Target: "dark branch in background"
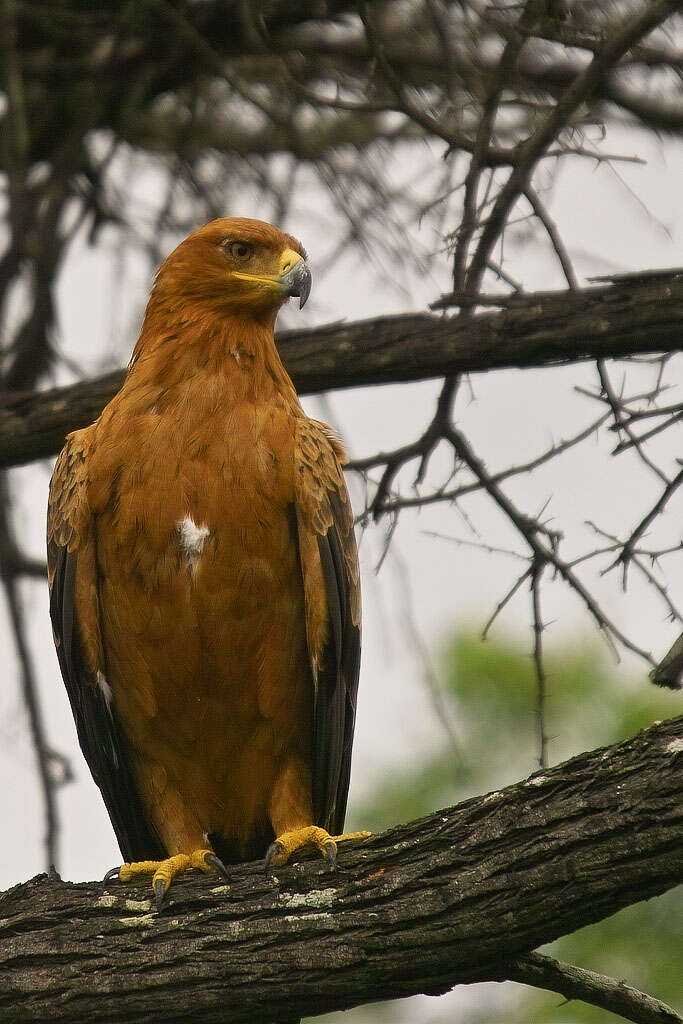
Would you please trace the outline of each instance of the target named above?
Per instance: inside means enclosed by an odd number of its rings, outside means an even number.
[[[48,174],[49,182],[39,202],[30,183],[32,134],[33,130],[19,45],[18,6],[14,0],[0,0],[0,52],[7,111],[3,126],[3,141],[0,152],[9,192],[8,220],[9,244],[0,262],[0,312],[7,314],[12,283],[27,283],[30,296],[28,310],[3,353],[0,387],[3,393],[34,386],[53,361],[50,335],[54,320],[53,288],[67,239],[59,234],[59,223],[68,194],[69,170],[55,163]],[[11,511],[11,489],[6,473],[0,473],[0,573],[19,665],[19,685],[27,715],[45,809],[44,856],[48,867],[57,863],[60,826],[57,804],[57,788],[72,777],[68,760],[50,746],[40,704],[36,673],[27,632],[19,581],[22,575],[35,577],[41,567],[21,553],[15,535]]]
[[[496,483],[521,474],[529,473],[584,441],[595,433],[608,419],[609,415],[605,414],[571,437],[553,444],[537,456],[526,462],[508,467],[491,475],[491,479]],[[480,480],[451,487],[445,486],[428,495],[417,495],[410,497],[398,496],[384,502],[380,509],[384,513],[394,513],[406,508],[415,508],[443,502],[455,502],[459,499],[482,489]],[[348,465],[347,469],[365,474],[374,467],[383,464],[389,456],[385,453],[380,453],[367,458],[352,460]],[[357,518],[362,522],[366,522],[371,506],[367,505],[365,511]]]
[[[539,574],[545,566],[550,566],[581,600],[603,634],[611,644],[613,639],[654,666],[651,654],[630,641],[613,621],[601,610],[600,605],[577,576],[571,563],[558,554],[559,535],[543,525],[541,521],[520,511],[491,476],[485,466],[468,441],[460,432],[452,428],[449,432],[448,439],[456,452],[486,492],[514,526],[530,549],[531,569],[524,572],[520,578],[520,583],[531,573],[537,576],[534,586],[538,587]]]
[[[682,1019],[676,1011],[660,1001],[635,989],[626,983],[595,972],[562,963],[549,957],[534,952],[505,965],[502,980],[509,980],[556,992],[570,1000],[579,999],[620,1016],[637,1024],[678,1024]]]
[[[621,25],[615,27],[614,35],[608,37],[589,65],[580,73],[560,96],[548,115],[521,145],[517,162],[499,193],[489,215],[483,220],[481,235],[467,272],[467,289],[474,294],[480,289],[485,269],[515,204],[530,183],[534,169],[549,147],[570,122],[576,109],[593,94],[607,70],[616,65],[622,56],[645,35],[668,18],[676,10],[680,10],[680,4],[672,0],[658,0],[647,4],[644,8]]]
[[[461,295],[459,317],[467,322],[471,319],[476,296],[480,292],[485,270],[491,267],[492,251],[486,253],[477,273],[475,267],[482,243],[481,238],[472,257],[470,250],[476,230],[490,222],[484,219],[492,180],[491,176],[482,202],[477,205],[485,155],[491,143],[503,90],[518,60],[530,29],[535,25],[543,11],[534,0],[527,0],[507,41],[490,84],[480,116],[476,141],[465,182],[462,222],[456,236],[456,243],[453,258],[453,292]],[[539,763],[542,768],[547,765],[547,744],[545,726],[546,679],[542,651],[541,580],[546,564],[536,555],[532,560],[530,573],[526,569],[519,582],[530,575],[534,639],[533,652],[538,687],[537,712],[539,739]],[[576,291],[576,281],[558,237],[554,226],[545,212],[529,180],[525,194],[536,215],[544,225],[561,260],[569,288]],[[447,424],[446,435],[457,455],[457,447]],[[480,478],[478,482],[485,486],[485,481]]]
[[[543,657],[542,635],[544,628],[541,606],[541,579],[546,565],[540,558],[535,558],[532,563],[530,578],[530,584],[532,603],[533,655],[538,687],[537,698],[537,713],[539,740],[539,764],[542,769],[548,766],[548,739],[546,733],[546,713],[547,679]]]
[[[455,323],[468,326],[490,270],[505,281],[506,276],[493,261],[495,246],[502,246],[520,200],[525,199],[543,228],[558,259],[573,298],[579,296],[577,278],[565,246],[534,185],[534,172],[555,146],[561,148],[577,112],[589,102],[623,58],[682,6],[669,0],[658,0],[625,13],[590,41],[592,59],[566,82],[548,105],[539,104],[520,132],[508,162],[505,158],[503,95],[539,22],[551,22],[547,6],[533,2],[515,6],[514,14],[499,21],[505,45],[487,77],[479,82],[479,95],[472,93],[475,129],[471,145],[463,144],[459,128],[449,139],[442,120],[420,111],[397,72],[378,27],[379,18],[369,17],[368,5],[360,7],[367,41],[383,78],[399,109],[427,132],[448,140],[452,151],[463,150],[470,154],[459,225],[450,237],[454,240],[452,295],[443,297],[434,307],[458,307]],[[603,612],[599,603],[575,573],[573,566],[559,555],[561,532],[548,530],[539,519],[519,510],[502,490],[452,419],[459,379],[447,375],[432,420],[416,440],[358,466],[365,474],[372,467],[380,471],[368,509],[375,520],[392,509],[392,534],[398,510],[405,505],[400,494],[396,497],[391,490],[408,463],[418,463],[412,486],[419,495],[408,500],[414,507],[424,503],[421,489],[428,461],[441,442],[450,447],[456,462],[452,477],[458,473],[458,461],[468,468],[478,486],[484,489],[525,541],[529,549],[529,564],[496,608],[496,617],[527,578],[531,580],[534,661],[538,682],[538,709],[541,763],[545,763],[546,749],[544,722],[545,674],[542,656],[541,581],[547,565],[578,595],[610,643],[616,640],[654,665],[651,655],[628,638]],[[632,534],[634,545],[678,487],[678,477],[669,481],[638,445],[639,456],[666,483],[664,494]],[[601,383],[616,423],[618,411],[603,359],[597,360]],[[454,65],[452,59],[446,61],[452,100]],[[506,299],[513,310],[520,300],[516,294]],[[442,499],[445,485],[427,498]],[[621,556],[626,569],[629,548],[625,546]],[[497,180],[493,178],[492,166],[501,167]],[[439,37],[443,48],[443,22],[439,22]],[[670,599],[658,588],[672,613]],[[571,45],[578,41],[570,26]],[[632,443],[633,431],[623,427]],[[484,19],[496,14],[486,8]],[[450,59],[456,51],[455,46],[447,52]]]
[[[602,356],[622,356],[679,350],[681,343],[680,323],[683,318],[683,273],[676,271],[645,282],[603,286],[578,292],[530,293],[500,312],[479,315],[467,323],[417,313],[280,333],[277,340],[284,362],[301,394],[340,388],[413,381],[448,375],[508,368],[564,365]],[[49,391],[5,396],[0,406],[0,467],[14,466],[56,454],[69,431],[91,423],[121,385],[122,371],[101,378]],[[355,469],[368,468],[389,458],[389,454],[355,462]]]
[[[640,440],[632,429],[623,414],[624,410],[624,404],[621,397],[614,391],[610,379],[608,369],[604,360],[597,360],[596,365],[601,387],[601,394],[604,398],[611,412],[614,421],[611,429],[615,430],[621,435],[625,435],[636,450],[641,461],[661,480],[668,484],[667,478],[660,468],[656,466],[646,453]]]
[[[231,867],[227,883],[206,876],[175,882],[163,914],[152,913],[148,888],[89,883],[74,885],[41,876],[0,896],[0,1021],[61,1024],[112,1020],[114,991],[116,1019],[177,1024],[191,1019],[198,1024],[294,1019],[385,998],[446,991],[456,984],[511,977],[613,1009],[643,1024],[657,1008],[660,1024],[681,1024],[675,1012],[625,985],[606,990],[607,979],[583,971],[570,978],[567,967],[529,954],[536,947],[674,886],[683,876],[683,717],[655,726],[624,743],[587,753],[517,784],[387,832],[340,852],[338,873],[332,875],[316,859],[279,870],[267,878],[258,864]]]

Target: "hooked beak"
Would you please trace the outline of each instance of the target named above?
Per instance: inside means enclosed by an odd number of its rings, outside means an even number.
[[[310,270],[300,255],[289,248],[282,255],[280,266],[280,274],[278,282],[288,296],[296,296],[300,298],[299,308],[303,308],[310,294],[311,284],[312,279]]]

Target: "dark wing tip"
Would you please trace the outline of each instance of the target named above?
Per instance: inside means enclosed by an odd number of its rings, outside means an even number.
[[[674,690],[683,689],[683,635],[681,635],[657,666],[650,673],[648,678],[656,685]]]

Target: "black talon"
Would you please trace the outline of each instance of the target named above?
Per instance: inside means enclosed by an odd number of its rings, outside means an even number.
[[[323,857],[332,871],[336,871],[337,863],[337,848],[336,843],[332,842],[324,844],[323,851]]]
[[[163,879],[159,878],[153,883],[153,887],[157,911],[161,910],[166,891],[166,887]]]
[[[264,873],[268,873],[272,862],[277,853],[281,852],[282,848],[281,844],[278,841],[274,841],[269,847],[266,853],[264,861]]]
[[[120,866],[118,866],[111,869],[106,873],[102,882],[107,883],[114,879],[118,879],[119,876]]]
[[[214,868],[223,878],[228,879],[229,877],[227,869],[223,862],[213,853],[206,854],[204,859],[206,864]]]

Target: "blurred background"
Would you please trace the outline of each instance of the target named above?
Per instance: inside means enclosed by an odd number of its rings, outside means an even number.
[[[109,3],[2,0],[0,27],[2,388],[6,395],[96,378],[125,364],[134,345],[155,267],[184,235],[216,215],[258,216],[301,238],[310,255],[315,287],[305,311],[285,310],[280,327],[301,327],[426,309],[446,294],[444,315],[464,321],[543,290],[585,288],[592,277],[683,266],[682,31],[678,4],[413,0],[376,3],[177,0]],[[465,378],[323,392],[302,398],[307,411],[338,429],[354,464],[347,476],[358,518],[364,594],[364,649],[348,825],[380,829],[525,777],[539,766],[627,737],[656,720],[683,713],[681,694],[653,688],[647,673],[680,633],[683,595],[680,354],[603,361],[478,373]],[[0,699],[0,820],[7,841],[0,851],[0,890],[55,864],[68,880],[96,879],[120,859],[108,817],[80,753],[51,638],[44,570],[44,520],[51,459],[4,471],[0,483],[0,557],[4,670]],[[683,905],[679,889],[563,939],[549,950],[562,959],[621,978],[677,1007],[683,1003],[679,956]],[[507,983],[350,1010],[349,1021],[607,1021],[603,1012]],[[464,437],[542,546],[542,558],[462,453]]]

